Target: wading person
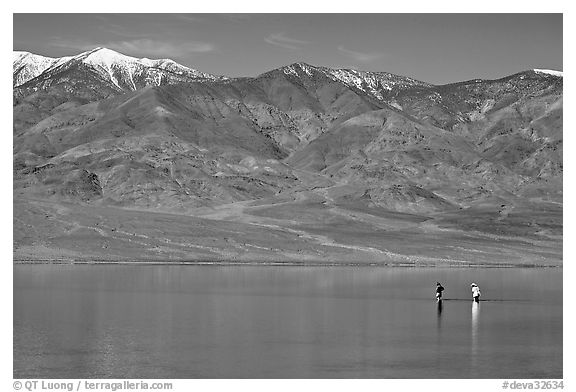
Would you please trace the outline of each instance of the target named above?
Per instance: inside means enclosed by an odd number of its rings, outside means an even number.
[[[442,292],[444,291],[444,287],[438,282],[437,281],[436,292],[436,297],[437,301],[441,301],[442,299]]]
[[[471,285],[471,289],[474,302],[479,302],[480,294],[481,296],[480,290],[476,283],[472,283]]]

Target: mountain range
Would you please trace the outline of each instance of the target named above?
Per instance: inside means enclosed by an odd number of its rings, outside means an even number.
[[[563,77],[559,71],[532,69],[495,80],[476,79],[439,86],[391,73],[339,69],[295,63],[252,77],[225,77],[198,71],[170,61],[130,57],[101,47],[73,56],[53,59],[25,52],[13,52],[14,256],[16,260],[143,260],[320,263],[332,262],[434,264],[558,264],[562,261]]]

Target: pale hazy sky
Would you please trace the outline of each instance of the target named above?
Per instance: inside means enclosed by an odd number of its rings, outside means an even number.
[[[563,70],[562,35],[563,14],[14,14],[13,50],[24,50],[51,57],[73,55],[100,45],[135,57],[170,58],[184,65],[207,72],[229,76],[254,76],[277,67],[300,61],[315,65],[352,68],[374,71],[384,71],[413,77],[423,81],[439,84],[479,78],[498,78],[531,68]]]

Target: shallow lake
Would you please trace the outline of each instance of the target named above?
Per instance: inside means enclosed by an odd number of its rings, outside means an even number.
[[[101,265],[14,265],[14,378],[533,378],[562,378],[562,268],[417,268],[383,267],[159,266]],[[481,304],[472,304],[470,288],[475,281],[483,292]],[[435,281],[440,281],[446,288],[441,308],[436,304]]]

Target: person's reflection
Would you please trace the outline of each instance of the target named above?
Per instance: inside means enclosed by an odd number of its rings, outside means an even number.
[[[478,302],[473,302],[472,305],[472,322],[471,327],[472,335],[473,349],[474,349],[477,343],[478,328],[478,324],[480,309],[480,303]]]
[[[442,300],[438,300],[440,301],[437,301],[437,326],[438,332],[440,331],[442,318],[443,305],[443,301]]]
[[[476,367],[478,351],[478,328],[480,309],[480,303],[473,301],[472,304],[472,308],[471,331],[471,360],[472,372]]]
[[[441,318],[443,307],[443,301],[441,300],[440,299],[437,303],[437,314],[439,319]]]

